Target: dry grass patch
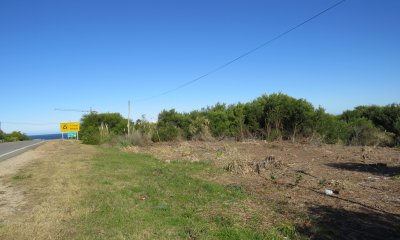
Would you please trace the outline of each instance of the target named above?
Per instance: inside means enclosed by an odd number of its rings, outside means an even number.
[[[10,194],[10,198],[19,198],[19,204],[12,200],[7,202],[5,206],[8,209],[13,209],[13,213],[0,221],[0,239],[57,239],[66,238],[74,230],[65,228],[64,224],[82,213],[76,207],[80,200],[85,188],[78,179],[80,175],[84,174],[89,168],[89,161],[97,152],[96,148],[78,143],[74,141],[59,141],[50,141],[25,154],[28,159],[30,154],[33,160],[24,167],[15,173],[10,172],[1,179],[3,183],[6,187],[5,192]]]

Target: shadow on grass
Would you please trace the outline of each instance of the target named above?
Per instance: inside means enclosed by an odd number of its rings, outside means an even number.
[[[368,240],[383,239],[389,240],[400,239],[400,216],[398,215],[387,213],[378,213],[374,211],[366,210],[363,212],[349,211],[342,209],[338,209],[328,206],[318,206],[309,208],[309,212],[314,217],[310,224],[306,226],[298,226],[297,228],[300,233],[312,239],[343,239],[347,240],[364,239]]]
[[[371,173],[377,175],[392,176],[399,175],[400,173],[400,167],[398,166],[388,166],[385,164],[380,163],[374,164],[351,163],[330,163],[326,165],[328,166],[343,170],[351,171],[366,172]]]

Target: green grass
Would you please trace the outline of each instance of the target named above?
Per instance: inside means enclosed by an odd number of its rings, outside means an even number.
[[[394,180],[400,181],[400,175],[394,175],[396,176],[392,176],[391,179]]]
[[[174,161],[167,163],[146,155],[122,153],[116,150],[104,149],[102,154],[92,161],[92,170],[89,174],[81,177],[89,191],[82,203],[82,209],[86,209],[80,218],[75,220],[70,227],[75,228],[73,238],[82,239],[280,239],[287,237],[297,236],[294,227],[289,224],[271,229],[258,230],[260,215],[256,214],[248,219],[242,216],[246,211],[246,203],[252,199],[240,185],[224,185],[211,182],[194,177],[200,173],[217,174],[223,173],[204,162],[192,163],[188,162]]]
[[[12,177],[12,179],[17,180],[22,180],[32,178],[32,175],[30,174],[27,175],[23,174],[18,174],[20,175],[16,175]]]

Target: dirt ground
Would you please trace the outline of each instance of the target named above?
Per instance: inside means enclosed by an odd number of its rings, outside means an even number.
[[[77,180],[78,175],[88,168],[89,164],[88,162],[97,151],[93,146],[83,145],[73,141],[61,141],[56,140],[47,142],[34,149],[0,163],[0,239],[54,239],[67,238],[69,229],[63,227],[68,220],[73,218],[77,213],[73,207],[80,200],[80,196],[84,189],[80,181]]]
[[[270,143],[262,141],[238,142],[196,142],[159,143],[141,147],[128,147],[124,151],[147,153],[165,160],[211,161],[217,166],[226,170],[226,174],[212,178],[216,181],[245,186],[246,190],[257,195],[263,201],[273,204],[278,212],[280,211],[285,218],[296,221],[298,230],[312,239],[323,239],[330,235],[332,239],[400,239],[400,150],[395,148],[353,147],[337,145],[326,145],[294,144],[286,142],[278,142]]]

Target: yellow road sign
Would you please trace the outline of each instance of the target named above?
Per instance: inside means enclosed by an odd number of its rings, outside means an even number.
[[[78,122],[68,122],[66,123],[60,123],[60,132],[79,132],[80,130],[80,123]]]

